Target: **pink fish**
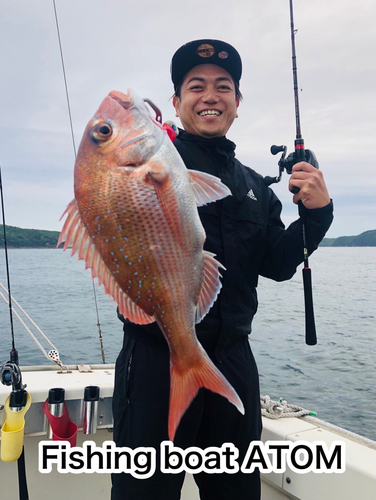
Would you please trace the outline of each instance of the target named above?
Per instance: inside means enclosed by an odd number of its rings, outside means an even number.
[[[219,269],[223,266],[215,260],[214,255],[203,250],[205,235],[196,207],[231,195],[228,188],[216,177],[196,171],[188,171],[165,131],[149,115],[143,100],[131,91],[126,94],[113,91],[104,100],[86,128],[77,155],[74,174],[75,196],[63,215],[68,214],[57,245],[65,241],[64,250],[72,246],[72,254],[77,253],[104,289],[116,302],[122,315],[135,323],[144,324],[156,321],[164,334],[170,350],[170,399],[168,429],[169,439],[173,439],[181,418],[200,388],[205,387],[224,396],[244,414],[243,404],[235,391],[209,358],[196,337],[195,324],[203,318],[215,300],[221,287]]]

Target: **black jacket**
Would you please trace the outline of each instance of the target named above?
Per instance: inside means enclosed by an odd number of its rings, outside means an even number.
[[[303,259],[302,222],[300,218],[285,229],[280,217],[282,205],[272,190],[264,184],[263,177],[251,169],[241,164],[235,157],[235,144],[224,137],[211,139],[206,139],[181,131],[174,143],[187,168],[202,171],[219,177],[231,190],[232,195],[220,200],[198,208],[201,220],[207,236],[204,248],[216,255],[217,260],[225,266],[226,270],[221,272],[223,279],[221,292],[216,302],[202,321],[196,327],[197,332],[217,332],[216,356],[219,361],[226,357],[226,351],[239,337],[249,335],[253,317],[256,312],[258,303],[256,289],[259,275],[278,281],[290,279]],[[309,254],[315,250],[329,228],[333,218],[333,208],[331,203],[325,208],[309,210],[302,208],[305,219],[307,243]],[[126,321],[124,329],[158,335],[162,335],[157,325],[136,326]]]

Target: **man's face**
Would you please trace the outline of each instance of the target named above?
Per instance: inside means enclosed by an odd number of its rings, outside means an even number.
[[[175,108],[177,117],[179,117],[184,128],[188,133],[208,138],[221,137],[225,135],[229,129],[237,115],[237,108],[239,104],[239,100],[236,96],[234,82],[230,74],[225,70],[219,66],[212,64],[204,64],[192,68],[185,76],[181,89],[180,98],[176,96],[173,99],[173,104]]]

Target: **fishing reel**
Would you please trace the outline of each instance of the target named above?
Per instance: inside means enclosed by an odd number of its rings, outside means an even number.
[[[286,157],[287,151],[287,147],[283,145],[280,146],[272,145],[270,150],[273,155],[283,152],[278,162],[279,170],[279,175],[276,177],[265,176],[264,180],[265,184],[269,186],[274,183],[277,183],[281,181],[283,171],[286,170],[287,174],[291,175],[293,166],[301,161],[305,161],[313,166],[318,169],[319,165],[317,159],[315,155],[312,151],[308,149],[304,149],[304,142],[299,149],[299,144],[295,144],[295,152],[291,153]],[[300,189],[296,187],[292,187],[292,193],[296,194]]]
[[[12,411],[19,411],[24,408],[27,402],[27,392],[25,391],[26,385],[22,383],[22,376],[21,371],[17,363],[11,362],[13,361],[9,361],[0,366],[0,380],[2,384],[8,386],[12,386],[12,390],[10,396],[10,400],[9,405]]]

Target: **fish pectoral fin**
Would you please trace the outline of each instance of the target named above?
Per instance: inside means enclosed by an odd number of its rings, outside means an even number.
[[[99,287],[103,283],[105,293],[111,296],[118,305],[120,313],[126,318],[137,324],[146,324],[154,322],[155,318],[147,314],[133,301],[124,293],[108,268],[94,244],[81,219],[77,205],[76,200],[73,200],[68,206],[62,217],[67,214],[67,218],[64,224],[58,241],[57,246],[65,242],[63,250],[72,247],[71,256],[78,252],[78,260],[85,260],[85,269],[91,268],[92,279],[97,278]]]
[[[192,188],[196,199],[197,206],[201,206],[211,202],[219,200],[232,194],[228,187],[223,184],[220,179],[210,174],[205,173],[193,170],[188,170],[188,174],[190,179]]]
[[[234,389],[219,370],[215,366],[199,344],[201,355],[198,362],[192,367],[185,370],[178,370],[179,360],[175,357],[171,355],[170,372],[170,397],[168,427],[169,440],[173,441],[178,426],[182,417],[201,387],[206,388],[225,397],[244,415],[245,411],[242,402]]]
[[[221,275],[218,268],[225,269],[215,258],[214,254],[204,250],[204,279],[196,309],[195,322],[199,323],[208,312],[215,301],[222,286],[220,280]]]

